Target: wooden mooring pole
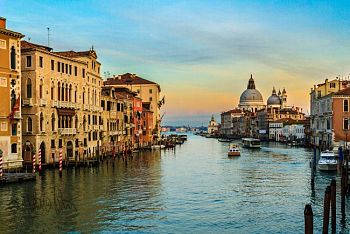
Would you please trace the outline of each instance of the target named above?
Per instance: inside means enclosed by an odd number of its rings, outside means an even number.
[[[345,182],[346,182],[345,178],[346,174],[345,173],[345,169],[343,165],[342,165],[341,182],[341,212],[344,218],[345,216],[345,201],[346,187]]]
[[[334,178],[331,182],[331,225],[332,233],[336,233],[336,182]]]
[[[304,214],[305,231],[305,234],[313,234],[313,213],[312,209],[311,204],[307,204],[305,205]]]
[[[331,187],[329,186],[327,186],[325,193],[324,200],[324,204],[323,221],[323,234],[328,234],[329,224],[330,207],[331,191]]]

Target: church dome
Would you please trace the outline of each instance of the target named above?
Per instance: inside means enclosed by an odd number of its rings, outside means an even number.
[[[250,103],[251,102],[255,103],[258,102],[263,102],[263,98],[260,92],[255,88],[255,84],[254,80],[251,74],[251,78],[249,80],[247,88],[241,95],[240,98],[240,104]]]
[[[276,96],[275,86],[274,88],[273,86],[272,95],[268,98],[267,103],[268,106],[277,105],[281,105],[282,103],[280,98],[277,94]]]
[[[273,94],[268,98],[267,103],[268,107],[270,105],[281,105],[281,99],[275,94]]]

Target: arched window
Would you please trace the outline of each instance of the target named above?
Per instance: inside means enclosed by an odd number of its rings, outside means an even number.
[[[30,78],[28,78],[27,81],[27,98],[32,98],[32,83]]]
[[[40,115],[40,124],[39,128],[40,126],[40,131],[43,132],[44,130],[44,118],[42,112]]]
[[[71,102],[72,92],[72,87],[70,84],[69,89],[69,102]]]
[[[84,105],[85,103],[85,88],[83,88],[83,99],[82,97],[83,101],[82,99]]]
[[[52,125],[52,131],[55,131],[55,122],[56,124],[55,119],[55,115],[56,114],[52,113],[52,123],[51,121]]]
[[[63,83],[62,85],[62,89],[61,98],[62,101],[65,101],[65,96],[64,95],[65,91],[65,87]]]
[[[59,102],[61,97],[61,95],[60,97],[61,91],[60,87],[61,88],[60,86],[60,82],[58,82],[58,88],[57,97]]]
[[[76,103],[77,101],[77,87],[75,87],[74,100]]]
[[[86,131],[86,118],[84,115],[83,120],[83,130]]]
[[[32,132],[32,127],[33,129],[32,123],[32,121],[31,117],[28,117],[27,122],[27,132]]]
[[[13,47],[12,45],[10,54],[11,58],[11,69],[14,70],[16,69],[16,51],[14,45]]]
[[[69,94],[68,84],[66,84],[65,97],[65,101],[68,101],[68,92]]]

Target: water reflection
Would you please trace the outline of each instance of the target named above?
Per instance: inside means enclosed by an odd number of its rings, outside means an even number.
[[[303,212],[305,204],[311,202],[315,216],[315,233],[321,232],[323,195],[326,187],[333,177],[337,179],[337,191],[339,195],[339,177],[333,173],[315,173],[315,189],[311,190],[311,183],[309,162],[312,157],[312,151],[301,148],[292,148],[279,144],[264,144],[261,150],[242,149],[241,156],[234,158],[227,157],[228,144],[219,142],[214,139],[207,139],[192,135],[186,143],[175,150],[146,152],[126,159],[119,158],[103,162],[99,167],[70,169],[65,171],[60,179],[56,170],[47,171],[38,181],[6,186],[0,189],[0,217],[1,221],[0,233],[14,233],[99,232],[147,232],[182,233],[186,232],[255,233],[303,233]],[[344,218],[342,226],[338,226],[340,232],[346,233],[349,221]],[[340,212],[338,212],[338,224],[341,218]]]

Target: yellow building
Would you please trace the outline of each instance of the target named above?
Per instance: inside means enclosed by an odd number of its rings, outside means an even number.
[[[58,162],[58,149],[63,148],[63,158],[66,160],[82,160],[88,158],[92,158],[98,155],[101,144],[101,132],[102,128],[100,100],[102,81],[100,74],[100,64],[97,60],[96,52],[92,49],[80,52],[71,51],[59,52],[53,52],[51,48],[41,45],[22,41],[22,94],[23,140],[25,144],[23,151],[23,157],[25,161],[29,163],[33,149],[37,152],[41,148],[42,160],[42,164],[50,164],[54,162]]]
[[[153,130],[155,134],[160,135],[160,120],[161,122],[160,113],[160,109],[164,102],[164,98],[160,99],[161,91],[160,85],[156,83],[142,78],[134,74],[126,73],[126,74],[115,76],[112,78],[108,78],[105,82],[105,86],[120,87],[127,87],[132,91],[137,93],[137,97],[141,98],[143,103],[150,103],[150,109],[153,113],[153,126],[154,124]]]
[[[0,18],[0,148],[3,152],[3,156],[4,168],[16,168],[22,166],[21,147],[21,135],[22,131],[21,122],[21,108],[20,104],[21,84],[21,61],[20,40],[23,36],[22,34],[6,29],[6,19],[1,17]]]

